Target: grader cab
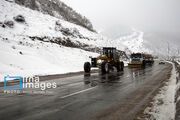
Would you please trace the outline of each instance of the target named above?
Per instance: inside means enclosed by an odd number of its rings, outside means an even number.
[[[107,73],[112,69],[114,68],[112,67],[116,67],[117,71],[122,71],[124,68],[124,63],[122,62],[120,62],[120,56],[116,49],[117,48],[109,47],[104,47],[102,51],[100,51],[100,56],[96,57],[97,58],[90,57],[91,59],[91,63],[89,62],[85,62],[84,65],[84,71],[86,72],[90,72],[92,67],[96,68],[94,67],[96,67],[100,68],[103,73]]]

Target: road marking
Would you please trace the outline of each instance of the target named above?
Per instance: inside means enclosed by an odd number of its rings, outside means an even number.
[[[71,94],[60,97],[61,99],[69,97],[75,95],[88,91],[93,89],[97,87],[93,87],[91,88],[90,88],[76,92]]]

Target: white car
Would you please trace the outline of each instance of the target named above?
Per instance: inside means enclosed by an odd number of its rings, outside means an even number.
[[[165,61],[164,60],[160,60],[159,64],[165,64]]]

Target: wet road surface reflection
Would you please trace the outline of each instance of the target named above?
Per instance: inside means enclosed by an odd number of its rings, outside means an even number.
[[[137,89],[141,88],[145,83],[153,80],[155,75],[160,74],[162,70],[167,68],[167,65],[161,66],[155,63],[153,66],[148,66],[145,68],[125,68],[124,71],[118,72],[114,71],[107,74],[101,74],[101,72],[76,76],[72,77],[56,79],[52,80],[52,81],[57,83],[58,87],[55,89],[47,89],[54,93],[50,95],[31,95],[27,94],[17,95],[9,95],[0,93],[0,120],[7,119],[9,120],[13,118],[15,120],[30,120],[34,119],[43,120],[49,119],[54,120],[72,120],[87,119],[87,116],[92,116],[99,111],[111,106],[114,102],[119,101],[125,96],[130,93]],[[123,101],[119,102],[123,107]],[[5,89],[0,88],[1,92]],[[126,101],[131,100],[127,98]]]

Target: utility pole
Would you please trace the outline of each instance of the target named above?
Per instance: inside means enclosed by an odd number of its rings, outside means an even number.
[[[177,59],[180,60],[180,47],[178,47],[178,50]]]
[[[169,56],[170,52],[170,48],[169,43],[167,40],[168,50],[168,61],[170,58],[170,54]]]

